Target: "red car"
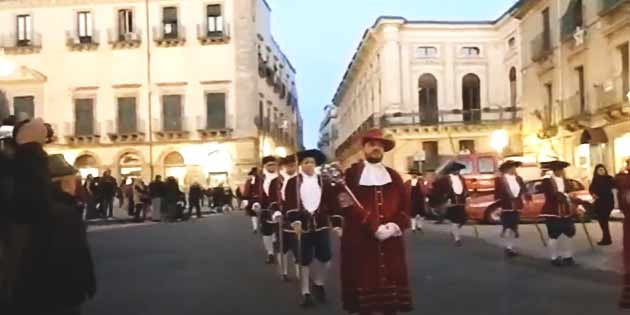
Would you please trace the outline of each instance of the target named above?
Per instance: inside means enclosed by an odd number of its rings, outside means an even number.
[[[474,196],[468,200],[466,208],[467,213],[470,219],[482,222],[494,224],[500,223],[500,210],[497,206],[494,194],[486,194],[482,195]],[[545,199],[544,195],[541,189],[542,179],[537,179],[525,182],[527,190],[532,196],[532,202],[525,204],[524,208],[521,212],[521,221],[536,221],[542,210]],[[583,184],[576,180],[570,179],[568,189],[571,197],[586,208],[592,203],[593,198]]]
[[[459,155],[453,160],[466,166],[460,173],[464,178],[468,190],[472,193],[490,193],[494,191],[494,180],[495,180],[499,162],[497,156],[490,154],[470,154],[468,155]]]

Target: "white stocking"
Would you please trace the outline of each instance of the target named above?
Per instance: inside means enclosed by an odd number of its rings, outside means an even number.
[[[572,238],[571,238],[564,236],[564,240],[562,242],[562,257],[565,258],[572,258],[574,253],[573,252],[573,242]]]
[[[415,232],[416,228],[416,219],[414,218],[409,219],[411,220],[411,226],[412,230],[414,230]]]
[[[513,250],[515,238],[514,237],[515,233],[511,230],[509,229],[505,231],[504,239],[505,247],[508,249]]]
[[[461,240],[460,235],[460,229],[459,224],[453,223],[451,226],[451,231],[455,240],[456,241],[457,241]]]
[[[329,261],[325,263],[319,261],[319,260],[315,259],[312,265],[313,281],[314,284],[318,286],[323,286],[325,285],[328,273],[331,267],[331,262]]]
[[[273,245],[273,238],[270,234],[270,236],[263,236],[262,238],[264,247],[267,252],[268,255],[272,255],[274,254]]]
[[[288,275],[288,254],[281,254],[282,264],[282,274],[284,275]]]
[[[310,279],[309,277],[310,271],[308,266],[302,266],[301,269],[302,274],[301,283],[302,294],[310,294]]]
[[[415,219],[417,228],[420,229],[424,228],[423,227],[424,218],[419,215],[417,215]]]
[[[550,253],[550,257],[553,261],[554,260],[557,258],[558,258],[558,240],[556,239],[549,239],[548,245]]]
[[[258,222],[257,217],[253,216],[252,218],[251,216],[252,230],[256,231],[258,227]]]

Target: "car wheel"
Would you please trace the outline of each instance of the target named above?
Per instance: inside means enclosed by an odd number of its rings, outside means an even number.
[[[491,207],[487,209],[486,210],[484,214],[484,221],[489,224],[499,224],[501,221],[501,209],[497,207]]]

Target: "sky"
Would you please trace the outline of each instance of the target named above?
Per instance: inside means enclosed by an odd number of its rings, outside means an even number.
[[[380,15],[401,16],[409,20],[495,20],[516,2],[516,0],[341,0],[266,0],[272,9],[272,34],[297,71],[297,83],[300,108],[304,122],[304,143],[306,148],[315,148],[317,144],[319,128],[324,112],[324,106],[331,103],[333,96],[362,36],[363,32],[373,24]]]

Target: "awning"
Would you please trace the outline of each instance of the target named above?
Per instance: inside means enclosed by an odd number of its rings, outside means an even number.
[[[600,128],[590,128],[583,131],[580,142],[582,144],[591,144],[596,145],[601,144],[608,143],[608,138],[603,128],[599,127]]]

